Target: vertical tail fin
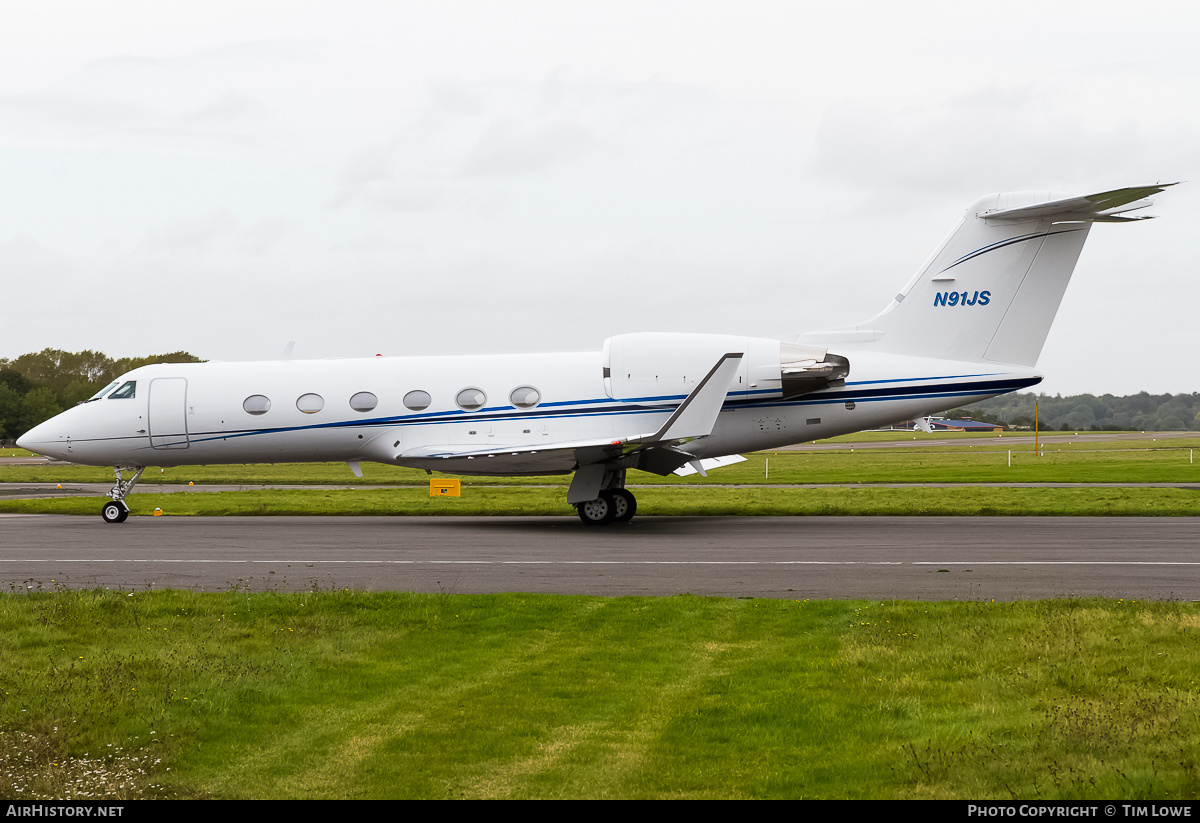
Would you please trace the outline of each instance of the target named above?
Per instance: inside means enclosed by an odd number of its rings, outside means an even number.
[[[1148,218],[1120,216],[1125,212],[1152,205],[1146,198],[1172,184],[1114,190],[1088,196],[1055,198],[1048,192],[1023,192],[988,195],[969,207],[956,229],[922,269],[877,317],[850,329],[803,335],[802,340],[818,339],[825,344],[959,360],[990,361],[1030,366],[1035,365],[1092,223],[1129,221]]]

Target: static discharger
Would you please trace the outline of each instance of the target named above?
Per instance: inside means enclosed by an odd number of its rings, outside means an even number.
[[[431,497],[450,496],[457,497],[461,497],[461,481],[457,479],[431,479],[429,482],[429,493]]]

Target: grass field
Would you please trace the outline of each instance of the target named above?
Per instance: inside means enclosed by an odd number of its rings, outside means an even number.
[[[15,799],[252,798],[732,798],[1193,799],[1200,795],[1200,608],[1194,603],[1140,603],[1110,600],[965,603],[807,601],[373,593],[351,591],[194,593],[66,590],[51,580],[0,595],[0,797]],[[1042,456],[1017,450],[1009,470],[1007,448],[979,437],[979,447],[849,450],[751,455],[749,462],[686,480],[633,475],[642,514],[1200,514],[1200,491],[1174,488],[882,488],[869,483],[996,482],[1200,482],[1187,442],[1136,441],[1082,449],[1060,434]],[[371,465],[363,482],[413,488],[260,490],[222,493],[134,493],[133,513],[202,514],[566,514],[564,478],[465,482],[463,498],[429,498],[425,473]],[[344,464],[176,468],[148,481],[359,486]],[[0,482],[109,482],[105,468],[0,466]],[[0,510],[98,514],[98,497],[0,501]],[[865,485],[793,490],[787,484],[815,482]]]
[[[627,483],[637,488],[640,514],[897,514],[1200,515],[1200,493],[1192,489],[1123,488],[1119,489],[919,488],[925,483],[1200,483],[1199,437],[1167,440],[1146,439],[1082,444],[1066,433],[1048,438],[1042,453],[1025,446],[1012,449],[993,435],[964,435],[971,445],[854,449],[855,444],[897,436],[871,433],[839,441],[842,447],[834,451],[754,453],[744,462],[712,471],[708,477],[665,477],[631,470]],[[357,479],[343,463],[209,466],[148,470],[142,487],[127,500],[136,516],[161,508],[168,515],[277,514],[571,514],[564,500],[569,477],[464,478],[462,498],[428,498],[426,472],[378,464],[363,465],[364,478]],[[110,469],[71,465],[0,465],[0,483],[108,483],[112,477]],[[187,484],[387,486],[409,487],[384,490],[253,490],[207,494],[156,494],[147,487],[152,483]],[[0,499],[0,512],[97,514],[102,499],[72,497],[52,500]],[[791,489],[795,484],[865,484],[863,489]],[[868,484],[913,484],[905,489],[874,488]]]
[[[695,474],[685,479],[630,471],[628,482],[633,485],[685,483],[691,485],[833,483],[1060,482],[1200,482],[1200,435],[1194,438],[1079,443],[1069,434],[1047,439],[1039,456],[1030,446],[1010,446],[994,436],[962,435],[972,445],[853,449],[856,442],[878,442],[882,433],[868,433],[870,441],[837,440],[824,442],[842,446],[839,450],[814,452],[760,452],[747,455],[747,461],[711,471],[706,479]],[[428,477],[424,471],[372,463],[363,464],[364,478],[356,478],[344,463],[298,463],[176,467],[162,470],[149,468],[143,477],[144,483],[209,484],[411,485],[427,487]],[[0,482],[112,482],[111,468],[54,463],[43,465],[0,465]],[[463,482],[472,485],[569,485],[569,475],[537,477],[469,477]]]
[[[792,489],[763,486],[730,489],[700,486],[684,488],[636,488],[640,517],[680,515],[743,516],[768,515],[894,515],[1181,516],[1200,516],[1200,490],[1167,488],[884,488],[872,487]],[[273,490],[208,493],[137,493],[127,498],[134,516],[149,515],[159,507],[165,516],[290,515],[573,515],[562,488],[500,487],[467,487],[460,498],[430,497],[426,489]],[[71,497],[54,499],[0,500],[0,512],[64,514],[100,516],[101,498]]]
[[[1194,665],[1200,641],[1200,612],[1195,604],[1088,601],[965,603],[799,602],[689,597],[627,598],[378,594],[336,591],[304,594],[60,591],[0,595],[0,795],[8,798],[157,797],[270,798],[771,798],[1195,798],[1200,791],[1200,675]]]

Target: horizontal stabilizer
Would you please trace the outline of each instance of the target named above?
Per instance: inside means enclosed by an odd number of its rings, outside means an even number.
[[[1023,206],[1016,208],[982,212],[978,216],[991,220],[1071,222],[1084,221],[1116,222],[1130,220],[1151,219],[1147,216],[1129,217],[1118,217],[1122,213],[1148,207],[1153,202],[1145,199],[1177,183],[1149,186],[1133,187]]]

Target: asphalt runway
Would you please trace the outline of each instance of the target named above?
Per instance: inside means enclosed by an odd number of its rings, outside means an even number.
[[[53,587],[181,588],[201,591],[334,588],[460,593],[503,592],[581,593],[610,596],[691,594],[711,596],[794,598],[867,598],[929,600],[1005,600],[1098,595],[1131,599],[1197,600],[1200,596],[1200,518],[884,517],[640,517],[628,525],[588,528],[573,517],[136,517],[121,525],[107,525],[98,518],[48,515],[0,515],[0,586],[11,592]]]

